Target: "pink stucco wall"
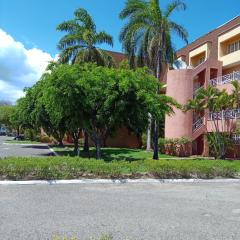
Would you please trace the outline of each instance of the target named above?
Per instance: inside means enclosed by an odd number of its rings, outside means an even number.
[[[179,103],[183,105],[187,103],[187,101],[193,97],[193,91],[192,70],[190,69],[183,70],[170,70],[167,74],[167,89],[166,94],[172,97]],[[174,109],[175,113],[173,116],[166,116],[165,125],[165,137],[168,138],[191,137],[192,135],[192,111],[185,113],[178,109]]]

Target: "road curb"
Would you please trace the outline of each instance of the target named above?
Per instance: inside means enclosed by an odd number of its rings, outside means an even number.
[[[52,153],[54,156],[59,156],[59,154],[52,149],[54,148],[52,148],[48,145],[47,145],[49,149]]]
[[[78,184],[139,184],[163,184],[190,183],[240,183],[240,179],[81,179],[77,180],[41,180],[19,181],[10,181],[8,180],[0,181],[0,185],[57,185]]]
[[[49,146],[47,144],[41,143],[35,143],[31,144],[23,143],[4,143],[6,142],[2,143],[3,145],[7,145],[10,146],[8,145],[15,146],[15,145],[18,146]]]

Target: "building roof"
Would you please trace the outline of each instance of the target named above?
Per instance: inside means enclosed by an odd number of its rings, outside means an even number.
[[[121,63],[120,62],[127,59],[127,56],[125,54],[118,52],[106,50],[108,51],[106,51],[117,63]]]
[[[177,51],[177,55],[180,56],[185,50],[189,50],[190,48],[194,48],[199,46],[206,42],[207,42],[211,39],[212,35],[219,35],[225,32],[230,30],[230,29],[235,27],[238,25],[240,25],[240,15],[237,16],[228,21],[211,31],[198,38],[189,44],[182,48]]]

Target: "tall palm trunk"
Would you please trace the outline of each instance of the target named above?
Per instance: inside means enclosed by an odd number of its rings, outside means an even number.
[[[153,147],[154,147],[153,158],[154,160],[158,160],[159,159],[159,155],[158,153],[159,149],[158,145],[159,131],[159,123],[156,119],[154,122],[154,130]],[[156,78],[157,78],[159,82],[160,81],[161,65],[161,51],[158,51],[157,61],[157,65]],[[160,94],[159,84],[158,86],[157,93]]]
[[[147,143],[146,150],[149,151],[151,150],[151,136],[152,122],[152,117],[150,113],[148,113],[148,122],[147,137]]]
[[[79,144],[80,130],[78,129],[77,131],[72,133],[72,135],[74,143],[74,153],[76,156],[80,156],[80,149]]]
[[[97,160],[101,159],[101,141],[100,137],[96,137],[95,145],[96,147],[96,159],[99,159]]]
[[[88,134],[84,129],[84,149],[83,147],[84,152],[89,153],[89,138]]]

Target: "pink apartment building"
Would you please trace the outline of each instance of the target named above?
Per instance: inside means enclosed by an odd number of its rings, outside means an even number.
[[[201,37],[177,52],[178,62],[178,66],[173,70],[169,70],[166,75],[167,87],[166,94],[172,97],[182,104],[186,104],[189,99],[193,99],[196,91],[201,87],[205,88],[210,84],[220,89],[227,89],[230,93],[232,90],[231,81],[236,80],[240,80],[240,16],[238,16],[221,26]],[[204,155],[208,156],[208,145],[205,136],[206,132],[210,132],[214,131],[211,127],[211,119],[209,113],[204,113],[202,117],[196,119],[191,111],[184,113],[180,110],[176,110],[174,116],[166,117],[165,126],[165,138],[174,138],[187,137],[192,139],[192,149],[190,154],[197,155]],[[225,118],[233,118],[235,123],[240,119],[240,109],[234,109],[225,113],[221,113],[221,117]]]

